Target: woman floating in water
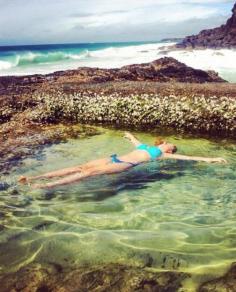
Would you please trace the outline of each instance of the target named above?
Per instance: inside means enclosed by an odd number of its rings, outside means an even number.
[[[46,178],[61,177],[65,176],[66,177],[51,183],[41,184],[35,184],[31,186],[34,188],[52,188],[77,182],[85,178],[105,174],[110,174],[122,172],[127,170],[140,164],[145,162],[158,160],[162,159],[166,159],[189,160],[196,161],[213,162],[226,163],[226,160],[222,158],[212,158],[188,156],[175,154],[177,150],[176,146],[170,143],[163,141],[156,141],[154,146],[149,146],[142,143],[137,139],[130,133],[126,132],[124,137],[128,139],[135,147],[135,150],[127,154],[118,157],[117,154],[112,154],[110,158],[99,159],[80,165],[51,172],[37,176],[33,177],[21,177],[18,182],[24,183],[33,181],[33,180]]]

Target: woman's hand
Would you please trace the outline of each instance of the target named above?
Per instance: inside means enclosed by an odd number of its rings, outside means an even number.
[[[228,163],[227,160],[223,159],[225,158],[217,157],[219,158],[213,158],[209,159],[209,162],[217,163],[221,163],[225,164]]]
[[[139,140],[134,137],[131,133],[127,132],[124,133],[124,138],[128,139],[135,147],[139,146],[141,143]]]
[[[193,156],[189,156],[177,154],[164,153],[164,156],[163,154],[162,158],[167,159],[187,160],[207,162],[208,163],[228,163],[225,159],[220,157],[216,158],[201,157]]]
[[[129,140],[130,140],[134,137],[133,136],[131,133],[127,132],[125,132],[124,137],[125,138]]]

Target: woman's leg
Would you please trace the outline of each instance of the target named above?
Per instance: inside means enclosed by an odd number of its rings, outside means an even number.
[[[101,158],[103,159],[99,159],[88,162],[84,164],[80,165],[81,168],[85,170],[90,168],[97,167],[108,164],[109,162],[110,164],[111,158]]]
[[[101,166],[88,169],[67,177],[63,179],[50,183],[44,184],[36,184],[31,187],[35,188],[53,188],[53,187],[65,185],[77,182],[85,178],[105,174],[110,174],[122,172],[132,167],[131,165],[124,163],[108,163],[110,164],[103,165]]]
[[[80,172],[82,169],[86,169],[97,166],[105,164],[109,162],[111,160],[108,158],[103,158],[105,159],[100,159],[96,160],[80,165],[73,167],[66,168],[59,170],[50,172],[40,175],[32,177],[27,177],[23,176],[19,178],[19,182],[23,183],[28,182],[30,182],[37,179],[48,178],[50,178],[64,176]]]
[[[71,167],[63,169],[50,172],[40,175],[32,177],[23,177],[25,176],[20,177],[19,182],[24,182],[28,181],[29,182],[38,179],[47,178],[51,178],[56,177],[63,176],[75,173],[80,171],[80,167],[78,166],[74,166],[76,167]]]

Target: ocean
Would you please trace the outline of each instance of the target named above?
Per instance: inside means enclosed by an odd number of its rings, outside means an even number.
[[[161,42],[137,42],[115,43],[98,43],[76,44],[35,45],[17,46],[4,46],[0,47],[0,76],[13,75],[44,74],[62,70],[75,69],[82,66],[106,68],[118,68],[125,65],[149,62],[162,57],[167,56],[173,57],[182,62],[194,68],[206,70],[213,70],[218,71],[219,75],[230,82],[236,82],[236,50],[228,49],[221,49],[215,50],[211,49],[199,50],[172,50],[168,47],[175,43],[169,42],[159,41]]]

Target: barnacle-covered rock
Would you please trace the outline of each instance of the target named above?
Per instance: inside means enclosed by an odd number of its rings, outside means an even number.
[[[43,122],[44,121],[51,121],[58,122],[62,120],[72,122],[90,123],[115,124],[137,128],[155,128],[159,126],[170,127],[179,130],[185,130],[192,132],[215,134],[225,136],[235,136],[236,132],[236,98],[222,97],[197,95],[187,96],[178,96],[172,95],[163,97],[159,94],[147,96],[147,94],[120,96],[117,93],[108,95],[98,94],[91,96],[86,93],[78,93],[68,96],[66,94],[54,95],[44,95],[34,97],[41,102],[40,107],[31,112],[29,116],[33,121]],[[76,100],[76,102],[71,102],[71,99]]]

